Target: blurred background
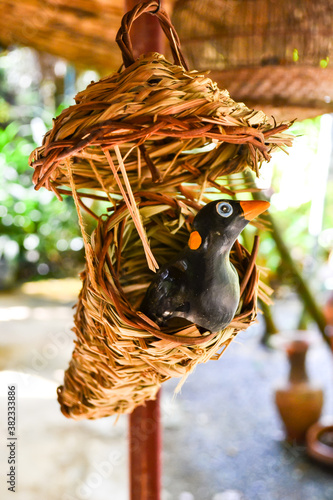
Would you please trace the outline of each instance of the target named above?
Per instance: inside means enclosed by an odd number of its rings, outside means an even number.
[[[310,347],[307,357],[308,378],[324,392],[323,416],[332,424],[332,356],[330,346],[330,327],[333,323],[333,143],[332,70],[333,4],[320,2],[294,2],[277,10],[274,2],[234,2],[218,0],[203,5],[193,1],[165,2],[182,41],[191,69],[210,69],[220,87],[229,89],[232,98],[274,115],[278,121],[298,119],[289,130],[295,137],[292,149],[276,153],[270,163],[262,166],[258,186],[271,201],[272,231],[261,233],[259,263],[265,270],[265,282],[274,289],[273,307],[262,305],[258,324],[238,336],[221,360],[198,367],[177,397],[172,396],[177,381],[166,382],[162,396],[164,448],[163,500],[299,500],[333,499],[332,469],[308,458],[305,441],[288,440],[274,400],[276,386],[289,378],[285,338],[293,340],[297,329]],[[56,401],[56,387],[61,383],[73,349],[72,312],[80,286],[79,273],[84,265],[83,243],[72,197],[64,197],[63,203],[45,189],[34,191],[27,159],[63,108],[73,104],[75,93],[121,65],[114,40],[125,6],[113,1],[74,2],[70,8],[61,2],[46,2],[37,12],[35,2],[1,1],[0,72],[0,362],[1,425],[5,431],[5,402],[7,382],[18,385],[19,470],[17,500],[128,499],[127,444],[127,417],[121,417],[115,426],[112,418],[94,422],[73,422],[62,417]],[[267,83],[266,88],[254,91],[244,83],[264,70],[259,79]],[[6,450],[2,448],[0,468],[6,470]],[[7,499],[7,487],[1,479],[0,490]],[[249,230],[246,237],[251,245],[254,230]],[[279,85],[269,81],[270,77],[278,79]],[[249,9],[256,3],[257,12]]]

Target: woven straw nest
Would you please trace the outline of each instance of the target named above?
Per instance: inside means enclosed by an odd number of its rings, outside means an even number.
[[[200,333],[194,324],[180,330],[161,330],[137,309],[152,278],[152,272],[148,268],[142,245],[126,204],[122,202],[110,216],[101,218],[92,236],[92,246],[94,258],[94,286],[88,268],[82,275],[83,285],[75,317],[75,332],[78,338],[71,363],[65,375],[64,386],[59,388],[59,399],[63,413],[69,418],[97,418],[116,413],[128,413],[147,399],[154,398],[161,383],[172,377],[186,377],[198,363],[219,358],[226,347],[239,330],[244,329],[253,322],[256,316],[256,303],[258,287],[258,272],[255,265],[255,258],[258,247],[257,241],[251,255],[237,242],[232,252],[231,258],[239,274],[242,294],[240,305],[235,318],[228,328],[216,334]],[[192,202],[146,192],[138,194],[137,200],[145,229],[155,256],[160,265],[164,264],[185,246],[189,236],[190,224],[197,210]],[[262,283],[258,291],[265,300],[265,288]]]
[[[111,175],[109,161],[105,154],[115,143],[119,146],[122,157],[126,160],[127,174],[133,190],[144,189],[160,191],[162,183],[164,189],[174,189],[182,182],[204,182],[213,186],[219,176],[242,171],[248,164],[256,171],[261,159],[269,160],[271,150],[286,140],[279,133],[289,127],[287,123],[276,127],[269,122],[264,114],[248,109],[244,104],[234,102],[226,90],[219,90],[216,84],[206,76],[171,63],[161,55],[155,53],[141,57],[125,70],[91,84],[76,96],[76,104],[64,110],[55,121],[52,130],[46,134],[42,147],[36,150],[30,160],[35,169],[33,180],[37,188],[44,186],[60,194],[59,186],[69,186],[66,158],[70,158],[76,188],[100,189],[102,185],[108,192],[119,193],[115,177]],[[195,150],[211,143],[212,151],[195,154],[187,154],[182,152]],[[115,154],[111,151],[111,158],[115,161]]]
[[[226,90],[221,91],[207,76],[188,70],[181,55],[178,37],[164,10],[156,12],[157,2],[151,1],[137,6],[124,17],[117,39],[122,51],[125,68],[114,75],[92,84],[77,96],[75,105],[62,112],[45,138],[43,145],[31,154],[30,163],[35,170],[33,178],[37,189],[43,186],[55,192],[59,198],[63,193],[72,195],[76,205],[86,251],[86,267],[75,317],[76,345],[63,387],[59,388],[59,401],[65,415],[74,418],[96,418],[117,413],[128,413],[147,399],[154,398],[161,383],[172,376],[185,377],[197,363],[217,358],[240,329],[244,329],[256,318],[256,297],[259,292],[265,299],[264,286],[258,289],[258,272],[255,266],[255,257],[258,247],[257,239],[251,256],[237,243],[234,248],[232,258],[242,285],[242,297],[240,309],[231,325],[222,332],[200,334],[194,325],[163,331],[138,311],[140,302],[155,270],[186,245],[193,216],[204,202],[221,197],[221,192],[230,196],[247,188],[241,179],[231,180],[229,175],[243,171],[248,164],[257,174],[262,160],[268,160],[273,149],[291,144],[291,137],[282,133],[291,123],[278,125],[269,122],[266,116],[232,100]],[[155,13],[169,39],[175,63],[168,62],[159,54],[149,54],[134,61],[128,34],[132,22],[144,12]],[[109,216],[101,216],[83,202],[84,197],[108,203]],[[81,208],[97,219],[97,227],[91,236],[86,233]]]

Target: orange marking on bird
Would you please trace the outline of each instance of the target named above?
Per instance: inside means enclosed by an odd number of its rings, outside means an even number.
[[[193,250],[195,250],[199,248],[202,242],[202,239],[198,231],[194,231],[190,233],[190,236],[188,244],[190,249]]]

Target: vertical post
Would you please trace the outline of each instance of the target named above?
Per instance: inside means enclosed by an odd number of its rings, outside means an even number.
[[[145,406],[141,406],[135,409],[129,418],[129,434],[130,458],[129,462],[130,474],[130,500],[160,500],[161,484],[161,440],[160,405],[160,391],[155,401],[148,401]]]
[[[132,43],[134,56],[137,57],[142,54],[155,51],[163,54],[164,38],[163,40],[162,31],[158,20],[155,15],[145,14],[139,17],[133,24],[130,32],[130,36]],[[125,5],[126,11],[128,11],[135,7],[139,0],[125,0]]]
[[[155,401],[148,401],[145,406],[141,406],[135,409],[129,418],[129,462],[130,484],[130,500],[160,500],[161,496],[161,442],[160,401],[160,391]],[[163,53],[163,47],[164,41],[162,35],[162,31],[157,18],[149,14],[144,14],[134,22],[130,32],[130,34],[135,58],[142,54],[155,51]],[[125,0],[125,5],[126,11],[131,10],[138,2],[138,0]]]

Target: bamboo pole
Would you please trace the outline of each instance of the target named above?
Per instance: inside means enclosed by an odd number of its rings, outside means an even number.
[[[316,323],[326,342],[330,345],[330,340],[325,332],[326,326],[326,322],[324,316],[313,295],[304,277],[291,256],[291,252],[284,241],[275,219],[269,213],[268,218],[271,225],[272,232],[272,236],[283,261],[283,265],[290,271],[293,276],[293,278],[297,292],[308,312]],[[257,193],[254,195],[260,199],[266,199],[262,194]]]
[[[270,335],[278,333],[278,329],[273,318],[272,312],[270,306],[263,301],[259,300],[261,312],[262,312],[265,324],[265,331],[263,336],[261,340],[263,344],[266,344],[270,336]],[[248,249],[250,248],[250,244],[248,240],[248,233],[245,231],[243,231],[242,235],[245,247]]]
[[[261,340],[263,344],[267,344],[268,340],[270,336],[275,334],[279,331],[274,321],[271,309],[271,307],[265,303],[266,302],[260,300],[260,308],[263,314],[265,325],[265,331],[263,336]]]
[[[275,218],[269,213],[267,213],[266,217],[270,224],[271,231],[271,235],[274,240],[277,249],[282,259],[284,267],[292,274],[296,290],[308,313],[316,323],[325,341],[331,346],[331,342],[326,332],[326,322],[323,313],[317,303],[306,281],[291,255],[290,250],[284,240]],[[261,192],[253,192],[253,198],[259,200],[269,201],[265,195]],[[250,172],[245,172],[244,177],[248,182],[254,179]]]

